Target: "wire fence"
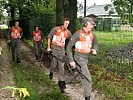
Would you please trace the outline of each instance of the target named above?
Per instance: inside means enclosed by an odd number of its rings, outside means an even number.
[[[133,36],[132,27],[128,25],[126,25],[121,27],[122,29],[122,30],[110,32],[108,30],[107,32],[101,31],[94,31],[97,37],[99,45],[99,48],[98,55],[95,57],[92,56],[92,60],[91,61],[106,68],[106,69],[118,74],[119,75],[122,77],[126,78],[133,81]]]

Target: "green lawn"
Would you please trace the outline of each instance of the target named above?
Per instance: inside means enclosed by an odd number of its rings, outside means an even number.
[[[55,84],[55,82],[49,79],[47,75],[46,75],[42,69],[29,59],[28,55],[23,51],[21,51],[21,53],[24,58],[26,64],[24,65],[13,63],[12,64],[16,86],[22,88],[27,88],[28,92],[29,90],[30,97],[21,97],[21,100],[70,100],[69,97],[64,94],[63,94],[60,92],[57,84]]]
[[[104,32],[94,31],[95,35],[96,34],[99,45],[99,49],[98,54],[97,56],[90,56],[90,62],[91,62],[89,66],[90,69],[92,74],[94,85],[94,87],[98,89],[104,93],[105,95],[106,93],[106,99],[117,100],[131,100],[133,97],[133,82],[132,84],[133,78],[133,68],[132,64],[121,63],[117,62],[107,61],[106,58],[106,53],[111,50],[116,50],[114,49],[119,48],[131,42],[133,42],[133,32]]]
[[[105,94],[105,100],[132,100],[133,96],[133,81],[132,83],[133,75],[133,69],[132,65],[128,65],[124,63],[112,62],[108,61],[105,59],[106,55],[105,55],[109,50],[113,50],[120,47],[125,45],[131,42],[133,42],[133,32],[104,32],[94,31],[97,37],[99,45],[99,49],[98,54],[97,56],[90,55],[90,61],[89,66],[88,66],[91,72],[93,81],[93,88],[94,88],[98,89],[101,93]],[[45,39],[44,44],[45,44],[44,47],[45,49],[47,44],[47,39]],[[27,40],[26,41],[31,45],[31,41]]]
[[[130,64],[124,63],[119,63],[116,61],[117,62],[107,61],[106,58],[106,53],[112,50],[115,50],[128,44],[132,42],[133,42],[133,32],[95,32],[96,35],[98,40],[99,45],[99,49],[97,57],[93,57],[92,55],[92,58],[94,58],[96,62],[97,63],[106,68],[117,70],[117,71],[114,72],[120,73],[120,72],[125,74],[125,77],[128,77],[128,75],[132,75],[132,80],[133,78],[133,72],[132,68],[133,69],[132,65],[133,65],[131,62]],[[113,59],[115,59],[114,57]]]
[[[106,50],[110,48],[114,48],[115,47],[113,46],[118,47],[125,44],[132,42],[133,42],[133,32],[122,31],[120,32],[102,32],[96,31],[93,33],[95,33],[98,39],[98,43],[101,45],[105,45],[102,47],[106,47]]]

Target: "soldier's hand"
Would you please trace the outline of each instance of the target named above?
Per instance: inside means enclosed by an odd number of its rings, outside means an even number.
[[[12,41],[8,40],[8,44],[9,43]]]
[[[70,62],[70,66],[73,68],[76,68],[76,66],[75,62]]]
[[[50,52],[51,50],[51,48],[47,48],[47,51]]]
[[[92,49],[92,54],[97,55],[97,51],[94,49]]]
[[[43,40],[40,41],[43,43]]]
[[[19,40],[21,37],[23,36],[19,36]]]
[[[0,46],[0,56],[2,53],[2,48]]]

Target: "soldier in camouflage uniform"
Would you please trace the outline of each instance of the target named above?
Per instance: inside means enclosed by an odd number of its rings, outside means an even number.
[[[32,32],[33,38],[34,52],[36,59],[37,61],[39,58],[39,54],[41,47],[41,46],[43,43],[43,33],[39,30],[39,26],[35,26],[34,29],[33,34]]]
[[[20,63],[21,62],[19,58],[20,54],[19,56],[20,41],[21,37],[22,37],[23,33],[22,29],[19,27],[19,22],[17,21],[15,21],[15,25],[10,28],[8,32],[8,38],[11,45],[12,56],[12,60],[18,62],[16,63]]]
[[[82,76],[80,77],[82,85],[83,85],[84,91],[85,100],[90,100],[90,98],[92,87],[92,81],[90,73],[87,66],[88,62],[88,60],[90,53],[94,54],[95,56],[97,53],[97,45],[96,38],[92,31],[93,26],[94,28],[94,23],[92,18],[91,18],[86,17],[82,19],[82,23],[83,25],[82,29],[79,30],[74,33],[72,37],[67,46],[66,52],[71,66],[74,68],[76,68],[80,70],[87,78],[90,82],[89,82],[84,78]],[[75,44],[75,48],[74,59],[73,57],[72,48]]]
[[[63,90],[67,87],[65,86],[66,84],[64,80],[64,63],[57,59],[62,59],[65,54],[65,42],[66,38],[70,39],[71,37],[71,32],[67,29],[69,24],[69,19],[67,18],[65,18],[63,22],[63,25],[61,26],[54,27],[48,35],[48,46],[47,51],[52,51],[52,54],[56,57],[53,57],[51,65],[50,70],[49,78],[52,79],[53,77],[53,73],[56,66],[58,65],[59,71],[59,79],[58,84],[60,88],[60,90],[63,94],[65,91]]]

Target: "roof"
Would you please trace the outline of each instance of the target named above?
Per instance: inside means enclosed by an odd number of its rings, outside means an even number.
[[[99,17],[94,14],[90,14],[88,15],[86,16],[89,17],[91,16],[92,17]]]
[[[104,4],[102,5],[95,5],[88,7],[87,7],[86,11],[86,15],[93,14],[97,16],[106,15],[107,15],[108,17],[109,13],[110,10],[114,12],[114,13],[110,15],[118,15],[118,14],[115,9],[113,5],[114,4]],[[109,9],[106,11],[105,11],[104,7],[107,5],[110,5]],[[80,13],[79,11],[79,15],[85,14],[84,13],[83,9]]]

